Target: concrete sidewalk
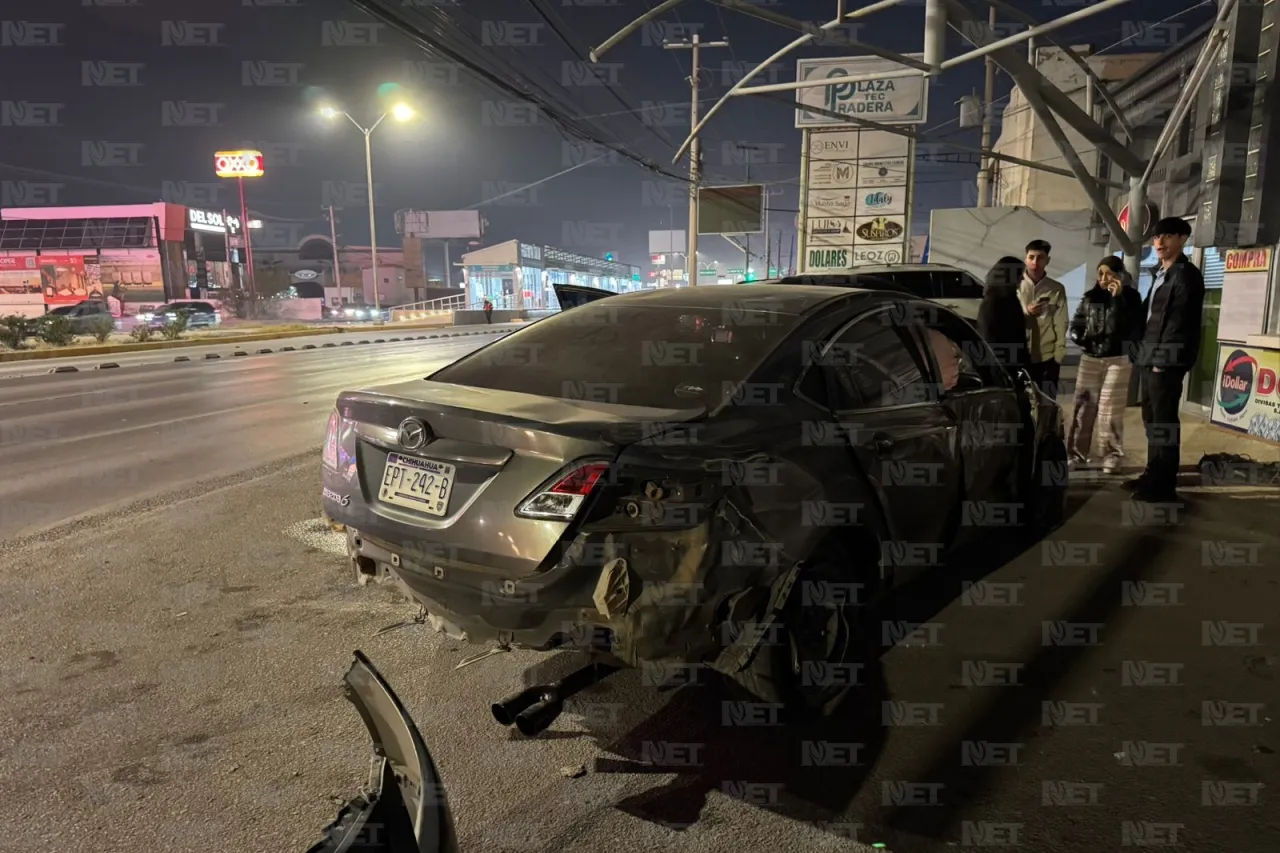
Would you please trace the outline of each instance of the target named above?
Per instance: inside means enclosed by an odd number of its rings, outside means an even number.
[[[1199,462],[1204,454],[1230,453],[1248,457],[1255,463],[1280,463],[1280,445],[1223,428],[1211,423],[1208,419],[1184,413],[1181,419],[1181,486],[1196,486],[1200,485]],[[1088,480],[1112,481],[1139,474],[1145,467],[1147,456],[1147,444],[1140,405],[1126,409],[1124,432],[1124,464],[1120,475],[1107,475],[1091,466],[1072,478]],[[1068,430],[1074,411],[1069,393],[1060,398]],[[1215,487],[1206,488],[1240,488],[1239,486]],[[1276,484],[1277,495],[1280,496],[1280,484]]]

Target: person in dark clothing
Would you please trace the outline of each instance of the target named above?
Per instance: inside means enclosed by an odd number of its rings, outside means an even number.
[[[1142,411],[1148,446],[1148,462],[1143,474],[1126,484],[1137,500],[1148,502],[1177,502],[1176,482],[1180,463],[1180,409],[1184,378],[1196,362],[1200,346],[1205,287],[1201,271],[1188,260],[1183,249],[1191,233],[1191,225],[1181,218],[1169,217],[1158,222],[1152,244],[1159,262],[1151,270],[1152,282],[1144,303],[1147,319],[1143,336],[1131,357],[1140,372],[1143,391]]]
[[[488,323],[492,323],[491,319],[494,307],[491,301],[486,298],[483,303],[483,309],[487,324]]]
[[[996,263],[987,275],[982,303],[979,307],[977,329],[995,353],[998,363],[1011,372],[1031,366],[1027,341],[1027,325],[1018,289],[1024,275],[1024,263],[1016,257],[1006,256]]]
[[[1069,337],[1083,350],[1076,376],[1072,421],[1067,440],[1072,462],[1085,463],[1091,459],[1096,425],[1101,427],[1098,437],[1104,472],[1119,472],[1123,451],[1124,417],[1132,368],[1130,356],[1145,332],[1146,315],[1141,296],[1134,287],[1119,258],[1109,255],[1098,263],[1096,285],[1085,293],[1069,327]]]

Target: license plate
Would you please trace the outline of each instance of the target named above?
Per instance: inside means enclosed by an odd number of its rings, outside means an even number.
[[[388,455],[379,493],[380,500],[393,505],[429,515],[442,516],[446,514],[455,478],[455,466],[435,461],[392,453]]]

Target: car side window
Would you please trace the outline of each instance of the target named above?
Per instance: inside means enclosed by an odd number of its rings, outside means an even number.
[[[824,360],[824,367],[835,379],[832,406],[835,410],[883,408],[922,402],[930,399],[929,388],[919,355],[886,311],[854,322],[835,339]]]
[[[976,279],[961,271],[939,271],[934,273],[936,299],[950,300],[959,299],[981,299],[983,295],[983,285]]]
[[[933,322],[921,327],[920,332],[928,343],[939,374],[939,383],[943,390],[955,393],[992,388],[1009,387],[1010,381],[1006,371],[998,367],[988,345],[967,322],[948,314],[940,313]]]

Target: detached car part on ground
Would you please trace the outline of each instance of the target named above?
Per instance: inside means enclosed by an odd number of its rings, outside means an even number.
[[[702,667],[721,672],[761,699],[805,711],[829,710],[851,685],[814,683],[805,673],[851,663],[861,656],[859,609],[948,554],[985,537],[1050,529],[1060,521],[1067,491],[1062,412],[1023,377],[1010,377],[969,324],[948,309],[904,294],[829,287],[752,284],[609,295],[529,325],[420,380],[341,394],[330,420],[323,453],[324,511],[346,529],[350,556],[360,574],[389,576],[425,608],[435,630],[500,649],[584,649],[598,656],[565,683],[538,688],[499,702],[494,715],[532,735],[552,724],[565,697],[621,667],[649,667],[649,684]]]
[[[343,806],[334,822],[325,829],[323,840],[311,847],[309,853],[457,853],[456,831],[443,784],[417,726],[388,683],[364,655],[357,651],[343,682],[345,697],[355,706],[374,744],[369,782],[365,790]]]

